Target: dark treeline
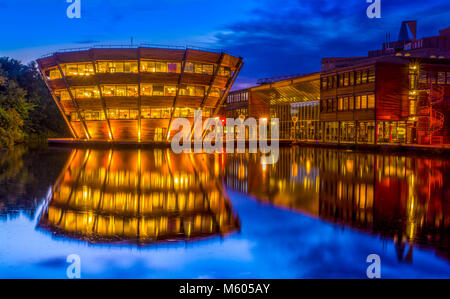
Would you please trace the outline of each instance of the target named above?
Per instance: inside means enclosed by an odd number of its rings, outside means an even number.
[[[16,60],[5,57],[0,57],[0,148],[5,147],[11,147],[17,144],[48,137],[64,137],[68,136],[67,127],[43,80],[40,75],[34,62],[24,65]]]

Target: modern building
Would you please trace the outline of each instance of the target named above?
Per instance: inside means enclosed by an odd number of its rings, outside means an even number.
[[[313,73],[313,74],[289,76],[283,78],[265,79],[261,85],[242,90],[234,91],[230,93],[227,99],[227,117],[232,117],[236,118],[241,115],[247,117],[252,117],[256,119],[270,118],[278,118],[280,121],[280,139],[288,140],[292,139],[310,141],[321,140],[321,132],[319,118],[320,90],[320,73]]]
[[[231,93],[227,101],[227,116],[246,115],[241,111],[248,111],[248,116],[259,118],[280,118],[280,138],[294,141],[333,144],[367,144],[372,145],[383,144],[406,145],[450,145],[450,28],[441,30],[439,36],[427,37],[417,40],[417,21],[403,22],[399,36],[399,41],[385,43],[382,50],[369,52],[368,57],[323,58],[321,72],[309,75],[259,80],[260,85]]]
[[[344,66],[335,65],[331,67],[327,65],[321,75],[321,96],[320,119],[323,123],[323,141],[329,143],[390,144],[408,144],[435,145],[450,144],[450,59],[424,58],[405,56],[380,56],[354,61],[347,61]]]
[[[193,120],[195,110],[202,109],[204,118],[216,115],[243,65],[243,60],[220,51],[215,52],[189,48],[143,47],[116,47],[61,51],[37,60],[39,68],[75,140],[128,141],[167,141],[175,132],[170,130],[172,119],[179,117],[184,117]]]

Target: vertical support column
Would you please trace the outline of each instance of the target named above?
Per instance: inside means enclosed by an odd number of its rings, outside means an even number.
[[[173,123],[173,118],[175,113],[176,105],[180,90],[183,76],[185,69],[188,51],[188,48],[186,48],[182,62],[180,75],[178,81],[177,89],[172,108],[171,117],[168,126],[167,131],[168,129],[166,141],[167,140],[169,140],[170,136],[172,121]]]
[[[79,138],[67,117],[65,112],[54,91],[54,90],[49,84],[46,79],[45,73],[44,72],[42,68],[38,65],[38,68],[43,80],[45,83],[53,99],[64,119],[70,131],[73,138],[77,139]]]
[[[141,93],[141,47],[137,48],[138,56],[138,115],[138,142],[141,142],[142,126],[142,120],[141,122],[142,117],[141,100],[142,102]]]
[[[112,129],[110,123],[107,112],[107,108],[105,100],[103,96],[102,90],[101,88],[100,81],[98,77],[97,68],[95,62],[95,60],[93,59],[91,51],[89,51],[89,55],[91,62],[93,66],[94,71],[94,75],[96,80],[97,87],[99,91],[100,96],[105,117],[107,124],[109,136],[111,140],[114,140]]]
[[[68,93],[77,111],[78,116],[80,120],[82,123],[87,139],[89,139],[91,138],[86,124],[84,118],[81,114],[79,106],[74,97],[70,89],[70,86],[63,72],[57,56],[57,53],[55,53],[54,56],[55,61],[60,72],[62,78],[64,82]]]
[[[213,87],[213,85],[216,79],[219,72],[221,66],[223,62],[224,56],[225,58],[225,53],[222,53],[219,59],[217,67],[210,82],[208,89],[204,96],[204,97],[200,106],[200,109],[203,111],[206,101],[208,98]],[[192,135],[196,126],[196,123],[194,122],[193,126],[192,126],[189,138],[191,138]]]
[[[378,143],[378,122],[376,119],[374,122],[374,144],[377,145]],[[383,135],[384,133],[384,126],[383,128]]]
[[[239,58],[237,65],[236,64],[236,69],[232,76],[227,83],[225,92],[222,94],[220,99],[216,107],[212,116],[216,116],[221,106],[225,100],[230,90],[242,68],[243,64],[243,57]]]

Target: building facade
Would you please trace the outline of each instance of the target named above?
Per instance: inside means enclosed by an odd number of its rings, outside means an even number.
[[[227,99],[227,117],[235,118],[243,116],[258,119],[269,119],[278,118],[280,122],[280,139],[288,140],[293,139],[309,141],[321,140],[321,125],[319,121],[320,87],[320,73],[312,74],[295,76],[289,78],[271,82],[267,78],[265,84],[247,89],[235,91],[230,93]]]
[[[39,68],[72,134],[75,139],[111,141],[168,141],[175,132],[170,130],[173,119],[179,117],[189,118],[193,122],[194,111],[201,109],[204,117],[211,117],[217,114],[238,74],[243,64],[243,60],[225,53],[183,48],[131,47],[127,48],[96,48],[55,53],[37,60]]]
[[[322,60],[322,69],[320,73],[273,81],[267,79],[261,80],[261,85],[234,92],[236,94],[246,93],[246,100],[236,105],[234,98],[229,97],[227,103],[227,116],[236,116],[235,110],[248,109],[248,116],[258,118],[280,118],[280,139],[304,142],[319,142],[329,144],[363,144],[426,145],[439,146],[450,145],[450,43],[450,28],[441,30],[438,36],[416,40],[416,22],[403,22],[398,42],[383,43],[383,51],[370,51],[367,57],[326,58]]]

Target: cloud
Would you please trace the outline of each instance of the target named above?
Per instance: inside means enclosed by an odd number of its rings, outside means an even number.
[[[438,30],[449,25],[445,25],[443,20],[450,20],[450,4],[446,1],[433,1],[425,4],[419,0],[382,1],[382,19],[367,19],[366,10],[369,5],[366,1],[296,0],[277,1],[273,0],[262,0],[259,8],[249,12],[247,19],[224,26],[215,36],[217,45],[222,48],[228,49],[234,54],[244,57],[246,64],[242,71],[242,76],[246,79],[285,75],[319,71],[321,59],[325,57],[366,56],[368,51],[380,48],[385,39],[386,32],[391,32],[391,39],[396,40],[401,21],[408,19],[419,19],[419,31],[429,35],[436,35]]]

